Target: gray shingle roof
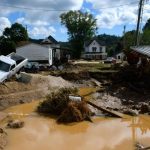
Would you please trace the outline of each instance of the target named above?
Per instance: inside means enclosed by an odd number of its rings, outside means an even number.
[[[93,40],[85,41],[85,45],[86,47],[90,45],[94,40],[100,44],[102,46],[106,46],[105,42],[100,40],[96,38],[91,39]]]
[[[143,55],[145,55],[149,57],[150,57],[150,45],[148,46],[132,46],[130,47],[132,50],[137,52]]]

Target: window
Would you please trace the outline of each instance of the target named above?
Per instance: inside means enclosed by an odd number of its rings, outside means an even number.
[[[92,51],[95,52],[96,52],[97,48],[98,47],[92,47]]]
[[[119,57],[118,55],[118,59],[121,59],[120,55]]]
[[[13,70],[15,68],[15,64],[11,66],[10,70]]]
[[[102,54],[102,47],[99,48],[99,49]]]
[[[10,64],[8,64],[0,60],[0,70],[6,72],[8,72],[10,68]]]

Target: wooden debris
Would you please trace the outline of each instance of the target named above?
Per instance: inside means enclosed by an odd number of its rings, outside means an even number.
[[[109,114],[114,117],[123,118],[127,117],[128,116],[121,113],[111,110],[109,110],[100,106],[98,106],[95,104],[89,101],[85,101],[86,103],[104,112],[108,114]]]

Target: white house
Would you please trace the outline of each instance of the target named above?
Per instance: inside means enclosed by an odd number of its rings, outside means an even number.
[[[49,62],[50,65],[52,65],[53,56],[53,52],[52,48],[50,48],[43,46],[39,44],[32,43],[28,43],[25,45],[21,46],[17,48],[16,49],[16,53],[26,58],[30,61],[46,62]]]
[[[119,52],[121,53],[116,54],[116,59],[119,60],[123,61],[125,57],[125,54],[123,52]]]
[[[46,38],[41,42],[41,45],[47,47],[48,48],[52,48],[53,49],[54,47],[55,51],[55,58],[56,56],[59,60],[61,56],[60,52],[61,54],[60,50],[61,51],[59,42],[58,42],[51,36],[50,36]]]
[[[99,60],[106,59],[107,57],[106,48],[105,44],[97,39],[95,39],[84,43],[84,53],[82,54],[82,58],[87,59],[92,59]]]

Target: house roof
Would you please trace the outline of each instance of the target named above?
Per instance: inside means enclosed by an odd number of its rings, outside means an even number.
[[[43,48],[44,48],[48,49],[46,47],[40,44],[28,42],[28,43],[25,44],[17,47],[16,49],[19,49],[26,46],[30,45],[34,45],[39,46]]]
[[[58,40],[57,42],[51,35],[49,36],[41,42],[43,43],[41,44],[58,44]]]
[[[132,46],[130,47],[132,50],[137,52],[143,55],[145,55],[149,57],[150,57],[150,45],[148,46]]]
[[[88,46],[95,40],[99,45],[104,46],[106,45],[105,42],[100,40],[96,38],[94,38],[88,41],[85,41],[85,46],[87,47]]]

